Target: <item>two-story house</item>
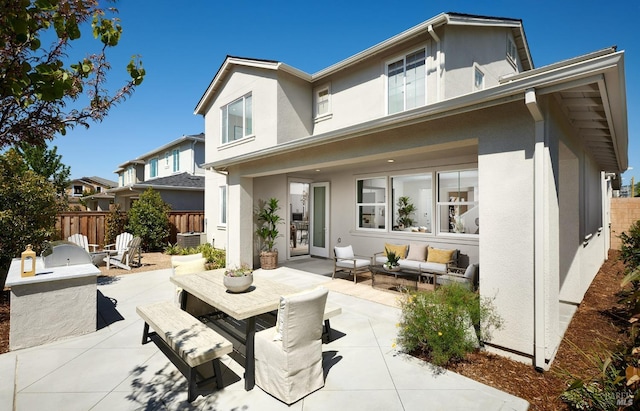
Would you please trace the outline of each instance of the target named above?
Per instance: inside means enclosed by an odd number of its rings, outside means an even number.
[[[384,244],[419,242],[437,248],[460,249],[460,264],[480,263],[480,296],[492,299],[506,326],[494,335],[490,348],[548,370],[571,316],[608,253],[609,193],[627,167],[627,115],[623,52],[610,48],[535,69],[522,20],[444,13],[312,75],[281,62],[227,56],[194,111],[204,116],[206,140],[206,210],[208,240],[227,248],[227,264],[256,263],[258,252],[253,213],[260,200],[279,198],[285,220],[282,232],[300,215],[300,192],[308,196],[301,219],[309,218],[309,255],[329,258],[335,245],[352,245],[358,254],[369,255],[383,250]],[[409,229],[398,223],[400,196],[409,197],[416,210]],[[276,240],[281,260],[293,257],[288,234]]]
[[[67,189],[67,196],[70,208],[75,209],[91,211],[95,211],[100,207],[105,207],[108,211],[109,203],[113,201],[113,196],[106,193],[107,190],[117,186],[117,182],[96,176],[84,177],[77,179],[71,180]]]
[[[142,192],[149,188],[158,191],[163,200],[171,206],[172,210],[204,210],[204,169],[200,166],[204,163],[205,155],[205,141],[204,134],[185,135],[145,154],[119,165],[114,172],[118,174],[118,186],[107,192],[115,196],[114,203],[119,204],[121,210],[127,211]]]

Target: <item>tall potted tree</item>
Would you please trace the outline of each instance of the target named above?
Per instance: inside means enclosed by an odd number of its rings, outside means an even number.
[[[411,203],[410,197],[406,196],[401,196],[398,200],[397,205],[397,209],[398,217],[397,222],[400,229],[411,227],[414,223],[414,221],[411,217],[412,214],[415,213],[416,209],[413,203]]]
[[[281,223],[284,219],[276,213],[280,209],[277,198],[270,198],[267,202],[261,202],[257,215],[258,225],[256,233],[262,241],[262,250],[260,254],[260,258],[261,268],[266,269],[274,269],[277,267],[278,255],[277,249],[274,249],[275,240],[279,235],[279,231],[277,225]]]

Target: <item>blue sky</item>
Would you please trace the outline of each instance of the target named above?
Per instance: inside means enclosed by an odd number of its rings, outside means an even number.
[[[136,0],[116,3],[124,31],[121,42],[108,56],[113,66],[111,83],[114,87],[125,79],[124,67],[133,54],[140,55],[147,73],[144,82],[128,100],[114,109],[102,123],[92,124],[91,129],[77,128],[53,140],[64,163],[70,166],[72,178],[95,176],[118,180],[113,172],[118,165],[187,134],[197,134],[204,131],[204,118],[193,114],[194,108],[227,55],[277,60],[312,74],[393,36],[443,12],[455,12],[522,19],[535,66],[539,67],[615,45],[624,50],[629,130],[629,164],[633,169],[623,175],[624,185],[634,176],[636,182],[640,181],[640,77],[637,70],[640,65],[639,29],[640,2],[629,0],[592,1],[504,1],[406,1],[394,4],[388,1],[328,1],[317,3],[286,1],[255,1],[241,0],[227,3],[201,0],[179,2],[163,0],[147,1]],[[85,54],[84,41],[77,46],[78,52]]]

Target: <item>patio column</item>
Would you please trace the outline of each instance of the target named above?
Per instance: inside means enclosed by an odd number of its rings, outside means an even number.
[[[253,262],[253,200],[252,196],[253,190],[253,179],[240,176],[230,172],[228,176],[228,213],[227,236],[227,250],[226,261],[227,267],[234,266],[240,266],[243,262],[251,266]]]

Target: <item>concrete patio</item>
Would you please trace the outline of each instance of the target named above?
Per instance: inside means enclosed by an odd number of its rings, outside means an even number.
[[[136,314],[135,305],[174,298],[174,286],[169,282],[170,269],[99,279],[99,330],[94,333],[28,349],[19,350],[0,355],[0,410],[241,410],[424,410],[527,410],[529,404],[524,400],[450,372],[436,373],[428,364],[398,352],[393,346],[400,310],[394,306],[395,295],[341,279],[332,280],[326,273],[326,260],[312,261],[307,260],[269,271],[256,270],[256,274],[300,287],[324,284],[330,289],[329,302],[342,306],[342,314],[331,320],[334,336],[333,341],[323,346],[325,386],[289,407],[264,392],[258,386],[248,393],[243,386],[243,369],[227,355],[223,359],[224,388],[199,399],[190,404],[186,402],[186,381],[154,344],[141,345],[143,322]],[[366,299],[357,296],[359,292],[366,293]]]

